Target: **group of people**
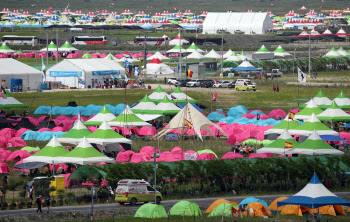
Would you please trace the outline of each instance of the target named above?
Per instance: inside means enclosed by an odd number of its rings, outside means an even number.
[[[233,145],[233,147],[231,149],[232,152],[244,154],[254,153],[254,146],[252,145],[248,146],[246,145],[242,146],[244,145]]]
[[[273,88],[273,92],[275,93],[280,91],[279,85],[277,84],[278,85],[274,85]]]

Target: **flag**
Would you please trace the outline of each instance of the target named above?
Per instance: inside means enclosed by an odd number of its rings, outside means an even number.
[[[289,111],[288,114],[288,118],[290,119],[294,119],[295,114]]]
[[[293,143],[292,143],[285,141],[285,148],[292,148],[293,147]]]
[[[125,61],[125,65],[124,63],[125,67],[126,70],[128,76],[129,74],[129,69],[130,61],[129,63],[126,59]]]
[[[4,99],[8,99],[7,98],[1,90],[0,95],[0,97]]]
[[[1,84],[5,84],[6,80],[2,80],[1,83]]]
[[[46,67],[44,63],[44,60],[42,55],[41,59],[42,57],[42,70],[41,68],[42,74],[42,82],[45,82],[46,81],[46,77],[44,71]]]
[[[211,93],[212,99],[211,97],[211,101],[216,101],[217,97],[217,93]]]
[[[171,94],[171,97],[172,101],[175,100],[177,100],[177,98]]]
[[[138,67],[135,67],[135,70],[134,74],[135,78],[138,78],[139,71]]]
[[[189,120],[185,119],[184,127],[185,126],[186,126],[190,128],[192,128],[192,124]]]
[[[78,76],[78,83],[82,85],[86,85],[85,84],[84,78],[83,80],[82,78]]]
[[[110,7],[114,7],[114,3],[110,3]]]
[[[216,78],[215,79],[215,84],[218,84],[218,82]]]
[[[189,69],[187,69],[187,76],[191,78],[192,78],[193,73],[194,72]]]
[[[260,114],[258,113],[255,115],[257,116],[257,120],[260,120]]]
[[[304,84],[306,83],[307,78],[307,74],[303,73],[298,66],[298,82]]]

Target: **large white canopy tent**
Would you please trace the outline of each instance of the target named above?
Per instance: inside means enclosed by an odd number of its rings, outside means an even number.
[[[152,74],[150,75],[159,74],[173,74],[174,72],[174,70],[169,67],[169,66],[165,64],[157,58],[153,58],[148,64],[147,62],[146,73],[147,74]]]

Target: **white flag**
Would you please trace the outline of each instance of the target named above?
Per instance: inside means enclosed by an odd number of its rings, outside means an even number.
[[[44,71],[46,67],[44,63],[44,60],[42,55],[42,71],[41,69],[42,73],[42,82],[44,83],[46,81],[46,77]]]
[[[303,73],[298,66],[298,82],[304,84],[306,83],[307,78],[307,74]]]

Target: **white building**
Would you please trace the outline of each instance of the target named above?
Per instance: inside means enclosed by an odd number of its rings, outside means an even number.
[[[115,61],[105,58],[103,59],[66,59],[53,66],[46,71],[46,81],[60,81],[64,85],[71,87],[83,88],[94,85],[91,82],[96,81],[102,83],[104,77],[119,75],[124,76],[125,74],[125,69]],[[84,82],[86,84],[81,84]]]
[[[273,29],[273,24],[271,19],[267,13],[236,13],[234,12],[230,13],[226,13],[222,12],[222,13],[209,12],[203,24],[203,34],[217,34],[217,30],[225,30],[233,34],[235,30],[239,30],[245,32],[245,34],[253,34],[253,32],[256,34],[264,34],[266,30]]]

